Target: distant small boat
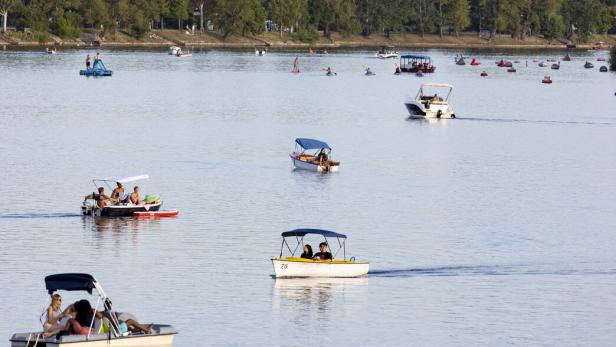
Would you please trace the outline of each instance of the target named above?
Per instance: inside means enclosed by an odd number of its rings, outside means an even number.
[[[267,51],[267,48],[263,47],[255,47],[255,55],[258,56],[262,56],[266,55]]]
[[[482,77],[487,77],[488,75],[486,71],[482,71],[480,75]]]
[[[552,64],[551,67],[551,69],[556,70],[558,70],[560,68],[560,64]]]
[[[601,49],[603,48],[603,44],[605,44],[601,41],[597,41],[599,42],[592,43],[590,46],[591,49],[596,50]]]
[[[544,76],[543,80],[542,81],[543,84],[551,84],[552,82],[551,78],[549,77],[551,76]]]
[[[597,61],[606,61],[606,59],[601,57],[597,58]]]
[[[476,66],[480,65],[480,61],[479,63],[475,58],[473,58],[470,64],[472,66]]]
[[[571,56],[567,53],[562,60],[565,61],[571,61]]]
[[[516,69],[512,67],[511,67],[507,69],[507,72],[515,73],[516,71]]]
[[[376,57],[381,59],[398,58],[400,54],[396,51],[395,51],[393,46],[382,46],[380,50],[376,53]]]
[[[554,59],[547,59],[547,62],[556,62],[556,60]]]
[[[576,44],[570,43],[569,42],[566,46],[566,48],[570,49],[574,49],[577,48]]]
[[[170,55],[176,55],[178,52],[179,50],[181,53],[181,48],[177,46],[171,46],[170,48],[169,46],[168,53]]]
[[[608,72],[608,70],[607,66],[601,66],[599,70],[601,72]]]
[[[48,54],[57,54],[57,49],[54,47],[50,48],[46,47],[48,48],[45,48],[45,53]]]
[[[587,61],[586,62],[584,65],[584,68],[591,69],[589,68],[594,68],[594,65],[591,63]]]
[[[462,66],[466,65],[466,63],[463,57],[460,58],[460,59],[456,61],[456,65],[458,65]]]
[[[540,67],[548,67],[549,65],[547,62],[543,61],[542,61],[537,65]]]

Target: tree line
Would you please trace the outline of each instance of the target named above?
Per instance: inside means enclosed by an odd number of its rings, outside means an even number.
[[[64,38],[77,38],[84,28],[92,28],[103,34],[114,34],[118,29],[140,38],[152,30],[181,29],[188,25],[202,31],[208,29],[208,24],[226,37],[231,34],[242,35],[255,35],[269,29],[309,43],[319,38],[319,31],[329,38],[334,31],[344,35],[357,34],[365,35],[418,34],[459,35],[464,32],[484,33],[490,40],[500,34],[523,40],[531,36],[541,36],[549,39],[573,38],[585,40],[592,34],[616,32],[615,14],[616,0],[195,0],[0,0],[0,17],[5,33],[8,25],[22,31],[26,29],[39,32],[51,32]]]

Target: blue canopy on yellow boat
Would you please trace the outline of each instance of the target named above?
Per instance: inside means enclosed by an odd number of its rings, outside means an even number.
[[[346,235],[327,230],[306,228],[304,229],[297,229],[289,231],[284,232],[280,235],[283,237],[302,237],[308,234],[312,234],[321,235],[325,237],[334,237],[346,239],[347,237]]]
[[[322,141],[314,139],[304,138],[298,138],[294,141],[304,149],[308,150],[313,149],[327,149],[331,150],[330,146],[326,143]]]

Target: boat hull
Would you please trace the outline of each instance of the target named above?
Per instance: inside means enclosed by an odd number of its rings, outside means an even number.
[[[35,344],[36,339],[33,333],[28,345],[28,334],[16,334],[10,339],[11,347],[103,347],[108,347],[112,346],[123,347],[139,347],[143,346],[160,347],[171,347],[175,336],[178,332],[173,332],[162,334],[140,335],[132,335],[120,337],[112,337],[110,340],[106,334],[99,334],[91,335],[87,341],[85,335],[71,335],[62,337],[60,341],[52,337],[47,339],[40,340]]]
[[[91,208],[85,207],[87,206],[82,206],[82,214],[85,215],[99,216],[110,217],[132,217],[135,212],[150,212],[159,211],[162,205],[162,202],[156,204],[140,205],[109,206],[106,206],[102,208],[95,207]]]
[[[369,262],[335,261],[315,261],[298,258],[277,258],[271,260],[273,265],[276,278],[313,277],[338,277],[342,278],[349,277],[358,277],[367,275],[369,270]]]
[[[454,114],[452,109],[446,104],[441,105],[437,104],[430,104],[430,106],[427,110],[422,103],[415,101],[408,101],[404,103],[409,114],[409,118],[433,118],[437,119],[444,118],[455,118],[455,114]]]
[[[289,155],[292,161],[295,168],[310,171],[327,173],[325,172],[337,172],[339,169],[339,165],[320,165],[305,161],[300,160],[292,155]]]
[[[377,53],[376,56],[377,58],[384,59],[397,58],[399,57],[398,53]]]

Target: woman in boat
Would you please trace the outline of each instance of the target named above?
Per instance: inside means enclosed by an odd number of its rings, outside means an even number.
[[[316,253],[313,258],[313,259],[318,260],[333,260],[332,254],[326,250],[329,248],[326,242],[322,242],[319,244],[319,248],[320,252]]]
[[[74,319],[70,319],[68,323],[70,327],[70,331],[74,334],[85,335],[93,333],[90,326],[94,317],[101,319],[105,317],[100,312],[93,310],[89,301],[84,299],[78,301],[73,304],[73,309],[75,310],[76,314]]]
[[[46,338],[57,334],[63,331],[67,331],[69,327],[68,323],[63,325],[61,322],[62,318],[71,317],[70,314],[67,313],[68,309],[63,312],[60,308],[61,307],[62,299],[59,294],[53,294],[51,298],[51,303],[41,317],[41,321],[43,324],[43,330],[44,328],[43,336]]]
[[[312,259],[313,257],[313,252],[311,247],[309,244],[305,244],[303,248],[303,253],[301,254],[301,258],[308,259]]]
[[[141,205],[145,203],[140,199],[139,187],[138,186],[134,186],[133,192],[130,195],[130,202],[135,205]]]
[[[328,162],[328,157],[326,153],[325,154],[325,149],[321,148],[316,158],[317,161],[319,165],[323,165]]]

